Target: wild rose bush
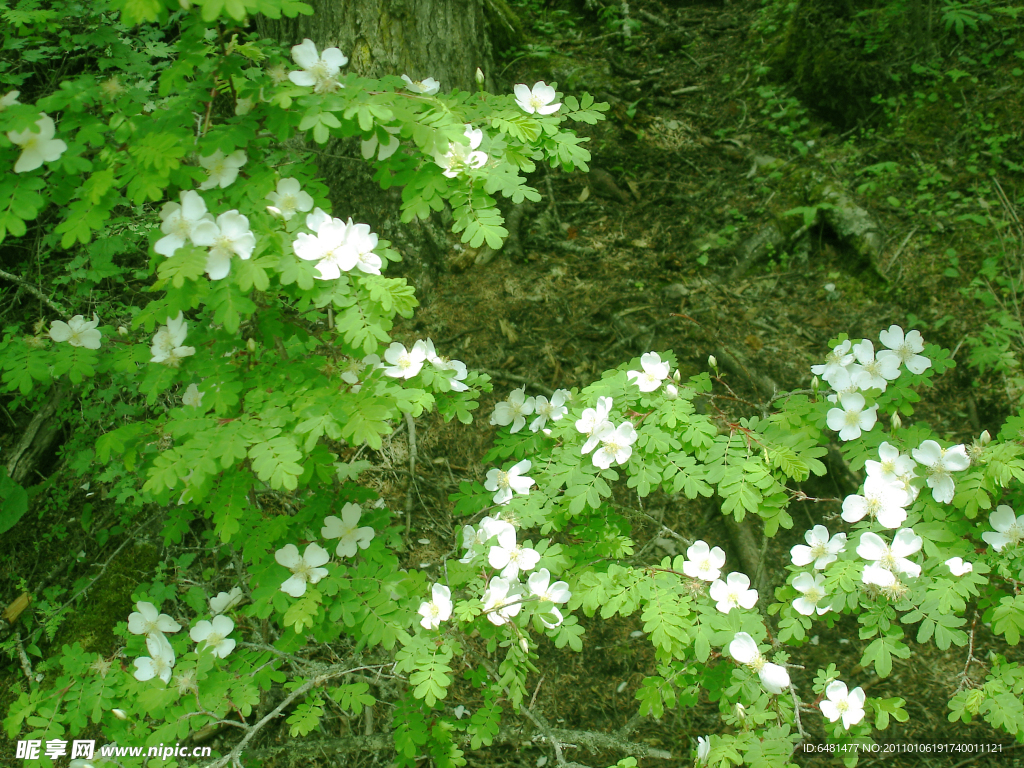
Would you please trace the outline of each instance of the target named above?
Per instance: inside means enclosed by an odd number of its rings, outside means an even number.
[[[867,644],[861,659],[882,677],[911,652],[904,627],[917,628],[916,642],[966,646],[968,614],[1016,645],[1024,618],[1019,596],[1022,530],[1014,488],[1022,476],[1019,418],[970,445],[951,445],[925,425],[907,425],[920,390],[951,365],[947,353],[894,326],[874,342],[838,339],[817,373],[833,391],[782,396],[775,411],[740,421],[698,412],[693,401],[712,392],[707,373],[681,382],[670,352],[648,352],[585,388],[535,398],[515,390],[490,415],[498,433],[484,483],[466,483],[452,499],[463,530],[435,580],[399,568],[404,526],[374,493],[354,482],[372,463],[338,458],[346,447],[378,449],[403,419],[434,411],[468,424],[488,381],[423,338],[408,346],[390,337],[395,315],[409,316],[417,303],[410,285],[384,274],[400,255],[367,226],[333,210],[304,142],[357,136],[383,187],[400,186],[405,221],[450,206],[465,243],[499,245],[506,234],[493,196],[539,200],[524,178],[540,162],[585,169],[589,155],[563,121],[598,121],[605,106],[559,93],[547,83],[518,84],[512,94],[443,94],[433,78],[364,79],[345,72],[345,53],[304,40],[288,51],[233,30],[246,4],[115,3],[127,23],[173,20],[181,32],[154,83],[124,51],[125,71],[79,77],[27,104],[15,90],[0,98],[1,237],[35,238],[73,263],[144,251],[148,267],[134,269],[154,298],[140,306],[108,298],[94,307],[69,289],[32,328],[7,327],[0,350],[4,387],[29,402],[65,379],[102,428],[90,468],[128,509],[163,509],[162,540],[172,546],[197,532],[217,564],[187,586],[161,574],[139,586],[118,630],[125,648],[109,659],[72,644],[42,663],[3,721],[8,737],[51,745],[41,764],[63,757],[58,744],[97,726],[106,741],[124,745],[175,743],[216,724],[238,731],[212,765],[249,764],[242,749],[279,715],[294,739],[317,730],[329,706],[356,717],[379,701],[393,705],[392,734],[400,766],[427,754],[437,765],[465,765],[462,746],[490,745],[506,712],[525,710],[528,678],[545,643],[582,650],[580,615],[639,615],[659,662],[637,693],[640,713],[657,717],[706,695],[722,709],[723,732],[694,741],[695,759],[710,764],[791,765],[812,710],[835,744],[873,739],[892,717],[906,719],[902,699],[869,698],[833,665],[814,673],[799,666],[800,646],[849,615]],[[867,470],[863,490],[844,499],[841,519],[822,520],[793,549],[790,575],[774,596],[757,594],[750,575],[729,568],[720,542],[687,541],[686,554],[635,566],[634,515],[622,500],[661,491],[690,499],[718,497],[723,514],[757,516],[767,537],[793,527],[794,484],[825,474],[825,445],[835,437],[853,471]],[[996,655],[983,687],[957,691],[950,718],[980,716],[1018,737],[1024,730],[1017,668]],[[450,706],[455,667],[465,665],[485,704],[467,719]],[[307,13],[303,3],[261,1],[265,14]],[[188,569],[192,554],[167,566]]]

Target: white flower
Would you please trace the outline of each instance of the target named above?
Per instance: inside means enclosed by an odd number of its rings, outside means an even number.
[[[194,245],[208,247],[209,251],[205,270],[212,280],[219,280],[228,276],[230,269],[230,261],[233,254],[244,260],[249,260],[256,245],[255,235],[250,231],[248,218],[235,210],[230,210],[217,216],[216,223],[209,221],[200,222],[194,229],[191,238]]]
[[[542,602],[561,603],[567,602],[571,596],[567,582],[559,581],[550,584],[551,573],[545,568],[541,568],[529,576],[528,585],[530,592]]]
[[[383,262],[383,259],[372,251],[378,246],[378,235],[371,232],[370,226],[362,223],[355,224],[350,217],[347,224],[346,239],[346,245],[356,256],[355,267],[364,273],[380,275]]]
[[[883,392],[887,389],[887,382],[899,378],[899,359],[892,355],[881,355],[876,358],[871,340],[865,339],[853,346],[853,352],[857,362],[852,371],[853,382],[861,389],[878,389]]]
[[[276,186],[276,190],[267,194],[265,199],[270,200],[274,211],[286,221],[291,220],[299,212],[310,211],[313,207],[314,201],[311,195],[301,190],[300,183],[296,178],[280,178]]]
[[[536,432],[544,428],[548,421],[560,421],[569,410],[565,404],[569,393],[565,390],[559,389],[553,393],[550,401],[544,396],[536,396],[535,401],[535,408],[534,412],[537,417],[530,423],[530,430]]]
[[[497,546],[491,546],[488,559],[491,567],[503,569],[500,574],[502,578],[514,580],[518,578],[520,571],[530,571],[537,565],[540,559],[540,555],[536,550],[518,545],[516,539],[515,529],[510,526],[499,531],[497,535]]]
[[[916,464],[909,456],[902,455],[897,448],[886,442],[882,442],[879,447],[879,456],[882,461],[867,460],[864,465],[868,476],[876,476],[893,483],[902,483],[906,479],[912,479],[917,476],[914,471]]]
[[[536,406],[536,398],[525,396],[525,386],[512,391],[505,400],[496,404],[489,423],[492,425],[503,426],[511,425],[510,433],[515,433],[521,430],[526,424],[525,417],[533,414]]]
[[[942,503],[949,503],[953,498],[956,488],[950,472],[966,470],[971,464],[964,445],[956,445],[944,450],[935,440],[926,440],[917,448],[912,451],[913,458],[919,463],[927,467],[927,484],[932,490],[933,500]]]
[[[588,408],[583,411],[580,419],[575,422],[575,426],[578,432],[588,437],[581,451],[583,455],[589,453],[601,441],[595,436],[599,430],[606,425],[611,425],[607,418],[612,407],[613,402],[611,397],[599,397],[595,408]]]
[[[348,226],[339,219],[329,218],[324,222],[321,218],[322,211],[318,210],[307,217],[307,224],[311,229],[310,220],[316,225],[315,236],[300,232],[293,243],[293,250],[300,259],[318,262],[316,266],[318,271],[317,279],[331,280],[339,278],[342,272],[347,272],[354,268],[359,260],[359,253],[347,242]]]
[[[182,405],[190,407],[201,407],[203,396],[204,398],[205,393],[199,390],[197,384],[193,383],[187,387],[185,392],[182,397]]]
[[[684,572],[687,576],[707,581],[714,581],[720,577],[720,569],[725,563],[726,558],[723,550],[718,547],[710,549],[707,543],[702,540],[698,540],[688,548],[686,554],[688,559],[684,562],[683,567]]]
[[[341,70],[348,62],[348,58],[336,47],[329,48],[318,54],[315,44],[308,38],[291,49],[293,59],[303,70],[288,73],[289,80],[296,85],[313,88],[318,93],[331,92],[341,86],[336,79]]]
[[[222,659],[229,655],[236,645],[236,641],[227,637],[234,630],[234,623],[231,618],[221,615],[217,615],[210,621],[200,620],[189,632],[191,639],[197,643],[205,642],[205,647],[210,648],[215,656]]]
[[[340,222],[340,220],[333,219],[330,215],[320,208],[316,207],[313,212],[307,215],[305,219],[306,227],[311,230],[314,234],[318,233],[322,225],[332,221]]]
[[[72,346],[90,349],[100,349],[102,334],[97,328],[100,320],[95,312],[92,321],[86,321],[83,315],[75,315],[66,324],[62,321],[52,321],[49,333],[50,338],[57,342],[67,342]]]
[[[278,563],[292,571],[292,576],[282,583],[280,590],[293,597],[300,597],[305,593],[307,583],[315,584],[330,573],[327,569],[320,567],[329,561],[330,556],[327,551],[315,543],[311,543],[307,547],[305,552],[301,557],[295,544],[288,544],[275,553],[275,559]]]
[[[593,464],[602,469],[608,469],[613,461],[620,465],[624,463],[630,458],[632,451],[631,446],[639,436],[630,422],[626,422],[613,429],[609,422],[593,436],[599,439],[601,446],[593,455]]]
[[[22,152],[13,169],[15,173],[23,173],[37,169],[45,162],[53,162],[59,159],[67,147],[65,142],[55,138],[55,125],[53,119],[41,112],[39,118],[35,124],[38,130],[30,128],[20,131],[8,131],[7,136],[10,141],[21,148]],[[8,99],[12,94],[8,94],[4,99]]]
[[[848,339],[832,349],[825,359],[825,363],[821,365],[812,366],[811,371],[829,383],[839,370],[843,370],[854,361],[854,356],[851,351],[852,344]]]
[[[529,114],[548,115],[558,111],[562,103],[553,103],[556,97],[556,92],[553,87],[546,85],[543,81],[539,81],[531,88],[524,84],[517,84],[514,88],[514,92],[518,106]]]
[[[826,689],[826,699],[821,702],[819,706],[823,714],[832,722],[842,718],[843,727],[847,730],[862,720],[865,713],[864,707],[865,695],[862,689],[858,687],[848,692],[846,684],[840,681],[833,681]]]
[[[725,581],[718,579],[712,583],[709,590],[711,599],[715,600],[717,609],[721,612],[727,614],[734,608],[742,607],[748,610],[755,605],[759,595],[756,590],[750,588],[750,580],[745,574],[734,572],[729,574]]]
[[[180,203],[168,202],[161,208],[160,217],[162,221],[161,231],[165,236],[154,244],[154,251],[161,255],[170,257],[190,239],[196,227],[202,222],[214,220],[208,212],[204,199],[193,190],[180,192]]]
[[[175,660],[173,649],[165,637],[161,633],[147,636],[146,644],[151,657],[142,657],[135,659],[134,664],[136,668],[134,675],[138,681],[147,681],[157,676],[166,683],[170,682]]]
[[[241,168],[247,161],[247,157],[244,151],[239,149],[226,156],[219,148],[211,155],[199,158],[199,164],[208,171],[208,179],[198,186],[200,190],[208,190],[216,187],[225,188],[235,181]]]
[[[456,360],[449,360],[447,366],[454,372],[454,376],[449,379],[449,384],[453,391],[468,391],[469,387],[462,381],[469,374],[466,365],[462,361]]]
[[[875,585],[886,589],[894,587],[898,583],[895,575],[887,569],[877,564],[869,564],[864,567],[862,574],[862,581],[864,584]]]
[[[962,557],[953,557],[945,561],[945,564],[953,575],[958,576],[962,576],[973,571],[973,567],[972,563],[963,561]]]
[[[482,141],[483,134],[480,129],[473,129],[471,125],[466,124],[464,134],[469,141],[468,146],[457,142],[450,142],[446,154],[435,153],[435,163],[444,170],[443,175],[449,178],[454,178],[467,169],[474,169],[482,167],[488,160],[487,154],[482,151],[477,150]]]
[[[221,592],[215,597],[210,599],[210,604],[211,614],[215,616],[219,614],[224,613],[241,602],[244,596],[240,587],[236,586],[228,592]]]
[[[765,689],[769,692],[775,694],[782,693],[790,684],[790,678],[784,667],[768,662],[761,654],[756,643],[748,633],[740,632],[735,635],[729,646],[729,654],[737,661],[747,666],[758,674]]]
[[[190,346],[182,346],[187,334],[187,322],[180,311],[175,319],[168,318],[166,325],[160,327],[154,336],[151,348],[151,362],[163,363],[173,367],[178,367],[183,358],[195,354],[195,348]]]
[[[846,533],[838,533],[830,539],[828,529],[822,525],[817,525],[805,533],[805,539],[807,545],[796,545],[791,550],[791,560],[794,565],[802,567],[807,565],[813,561],[815,569],[823,569],[836,560],[838,554],[845,550]]]
[[[406,350],[405,346],[398,342],[393,342],[385,352],[384,359],[392,365],[384,370],[386,375],[396,378],[410,379],[419,373],[426,358],[424,347],[415,345],[411,350]]]
[[[520,585],[501,577],[495,577],[490,580],[489,587],[482,596],[483,608],[488,620],[493,624],[500,626],[519,613],[522,607],[521,597],[523,593]]]
[[[642,371],[629,370],[626,377],[630,380],[635,379],[640,391],[645,393],[655,391],[660,385],[662,381],[670,376],[670,367],[668,362],[662,362],[658,353],[650,352],[641,356]]]
[[[408,76],[404,74],[400,75],[406,84],[406,89],[412,92],[429,96],[437,94],[440,88],[439,82],[433,78],[429,77],[421,81],[414,81]]]
[[[817,604],[827,596],[824,586],[824,578],[822,574],[818,573],[813,574],[804,572],[797,575],[792,582],[793,587],[803,595],[794,601],[793,606],[800,614],[810,616],[816,612],[821,615],[831,610],[830,606],[821,606]]]
[[[453,605],[449,588],[443,585],[435,583],[432,587],[432,601],[421,603],[417,613],[423,617],[419,623],[426,629],[437,629],[442,621],[448,620],[452,614]]]
[[[886,356],[894,356],[914,374],[921,374],[931,366],[931,361],[927,358],[920,355],[924,348],[923,339],[919,331],[913,330],[905,335],[903,329],[897,325],[892,325],[889,329],[881,332],[879,338],[882,343],[891,351],[884,350],[879,352],[879,357]]]
[[[485,489],[496,493],[493,499],[495,504],[504,504],[511,500],[514,493],[527,494],[534,483],[533,479],[521,474],[529,471],[532,465],[531,461],[524,459],[510,468],[507,472],[496,468],[488,471],[485,484]]]
[[[0,98],[0,112],[5,111],[8,107],[21,103],[17,100],[21,92],[14,90],[12,90]]]
[[[342,510],[341,518],[332,515],[325,518],[320,534],[326,539],[340,538],[335,553],[340,557],[354,557],[359,549],[367,549],[375,535],[374,529],[368,526],[358,527],[362,512],[360,505],[353,503],[346,503]]]
[[[130,613],[128,621],[128,629],[132,634],[151,636],[177,632],[181,629],[180,624],[167,614],[160,614],[151,602],[138,601],[136,605],[137,612]]]
[[[361,154],[364,159],[369,160],[376,154],[378,160],[383,161],[392,156],[400,146],[400,142],[398,135],[400,131],[399,127],[389,127],[385,126],[384,129],[389,136],[387,144],[380,144],[376,129],[370,136],[370,138],[361,141]]]
[[[830,409],[827,414],[827,425],[831,429],[839,432],[839,438],[844,441],[859,438],[862,431],[870,431],[876,423],[877,417],[877,404],[865,409],[865,399],[860,393],[853,393],[844,396],[840,404],[841,408]]]
[[[466,555],[460,559],[461,563],[468,564],[478,555],[476,548],[485,545],[490,538],[497,535],[501,531],[507,528],[515,535],[515,528],[507,522],[488,517],[483,518],[478,529],[466,524],[463,529],[463,545],[467,550]]]
[[[1006,545],[1015,546],[1024,538],[1024,515],[1016,517],[1012,508],[1006,505],[1001,505],[989,515],[989,522],[995,531],[982,533],[982,539],[997,551],[1001,551]]]
[[[872,532],[863,533],[856,551],[859,556],[870,561],[874,561],[874,565],[882,567],[894,573],[904,573],[915,577],[920,575],[921,569],[919,565],[906,558],[919,551],[924,541],[909,528],[902,528],[894,537],[892,545],[888,545],[876,534]]]
[[[698,742],[697,749],[697,761],[702,764],[707,764],[710,753],[711,746],[710,743],[710,737],[698,737],[697,742]]]
[[[861,390],[854,380],[850,369],[838,369],[830,379],[829,383],[835,394],[828,395],[827,400],[833,404],[841,402],[843,398]]]
[[[877,477],[868,476],[864,484],[864,495],[851,495],[844,499],[843,506],[842,519],[851,523],[856,522],[867,516],[876,521],[885,528],[894,529],[898,527],[906,520],[907,514],[904,508],[911,500],[902,486]]]

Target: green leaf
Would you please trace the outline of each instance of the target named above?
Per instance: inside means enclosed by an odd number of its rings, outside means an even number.
[[[160,278],[171,281],[175,288],[182,288],[186,281],[193,282],[201,278],[205,271],[207,260],[207,253],[201,249],[190,246],[184,246],[176,250],[174,255],[158,263],[157,270]]]
[[[297,487],[298,478],[302,473],[301,461],[303,457],[292,438],[287,436],[280,436],[251,446],[247,454],[253,461],[253,468],[260,479],[270,483],[271,488],[293,490]]]
[[[1003,634],[1010,645],[1017,645],[1024,630],[1024,595],[1004,596],[1000,601],[1000,605],[995,608],[992,618],[992,629],[997,634]]]
[[[28,495],[24,488],[8,477],[6,466],[0,466],[0,534],[5,533],[15,526],[28,509]]]
[[[111,4],[114,9],[121,8],[121,21],[126,26],[131,27],[144,22],[156,22],[164,11],[163,3],[158,0],[115,0]]]

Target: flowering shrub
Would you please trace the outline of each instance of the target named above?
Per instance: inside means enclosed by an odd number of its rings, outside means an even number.
[[[815,710],[836,744],[871,739],[893,719],[906,720],[902,699],[869,698],[833,665],[814,674],[795,663],[807,639],[849,616],[868,643],[860,661],[883,677],[912,652],[903,627],[917,626],[916,642],[968,646],[967,615],[974,613],[1014,645],[1024,627],[1016,483],[1024,477],[1021,417],[970,445],[949,445],[924,424],[905,426],[922,389],[951,365],[948,353],[893,325],[874,342],[838,339],[817,373],[833,391],[787,394],[762,416],[737,421],[698,412],[694,400],[712,391],[709,374],[681,381],[671,352],[647,352],[582,389],[535,398],[515,389],[489,416],[499,430],[484,483],[465,483],[453,497],[455,514],[471,521],[436,576],[400,569],[401,526],[374,493],[353,482],[370,463],[340,453],[350,447],[380,448],[398,419],[431,411],[468,423],[490,381],[421,338],[409,347],[389,335],[396,315],[409,316],[417,303],[410,286],[384,274],[399,255],[365,225],[334,215],[302,142],[356,136],[383,186],[400,185],[406,222],[450,205],[464,242],[500,246],[505,230],[493,196],[539,200],[523,177],[541,163],[585,169],[589,155],[563,121],[596,122],[605,108],[541,82],[506,94],[442,94],[433,78],[366,80],[345,72],[346,55],[303,40],[286,55],[273,44],[226,31],[245,3],[212,3],[173,13],[182,33],[155,84],[85,75],[28,105],[10,93],[2,98],[0,163],[12,170],[0,182],[0,237],[20,238],[38,220],[54,249],[97,256],[113,231],[148,257],[149,303],[86,311],[29,332],[8,328],[0,348],[3,386],[26,397],[65,376],[87,401],[93,384],[139,395],[135,419],[101,409],[96,470],[120,479],[123,496],[163,510],[162,539],[176,544],[199,529],[206,545],[235,553],[232,578],[176,586],[157,576],[136,589],[135,612],[124,606],[124,654],[108,660],[72,644],[39,667],[52,675],[19,695],[3,722],[8,737],[53,741],[95,728],[119,745],[175,743],[215,725],[240,730],[211,765],[243,764],[251,741],[278,715],[294,739],[318,729],[328,702],[353,717],[382,700],[392,704],[395,764],[412,766],[423,753],[440,765],[465,765],[461,746],[490,745],[508,708],[529,713],[527,679],[542,643],[582,650],[580,615],[639,615],[658,662],[637,693],[640,713],[656,717],[705,693],[720,706],[726,729],[694,743],[696,760],[715,765],[786,766],[805,734],[799,715]],[[639,566],[626,494],[642,499],[657,490],[691,499],[718,497],[723,514],[758,518],[767,538],[794,526],[792,485],[826,473],[826,445],[835,436],[853,471],[866,470],[863,488],[844,499],[842,516],[809,529],[775,595],[759,594],[715,542],[688,541],[686,554]],[[997,654],[982,688],[958,690],[950,703],[951,719],[980,716],[1015,736],[1024,735],[1024,709],[1011,702],[1024,677]],[[447,707],[457,663],[485,703],[466,720]],[[179,3],[117,2],[127,23],[156,21]],[[309,10],[293,0],[262,0],[263,12],[292,15]]]

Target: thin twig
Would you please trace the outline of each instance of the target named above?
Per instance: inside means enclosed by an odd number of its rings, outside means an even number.
[[[808,741],[808,737],[803,728],[800,716],[800,705],[801,703],[794,686],[790,683],[789,690],[794,702],[794,716],[797,729],[804,741]]]
[[[485,369],[477,369],[480,373],[484,373],[495,379],[499,379],[521,384],[528,386],[542,393],[549,398],[554,395],[554,390],[521,376],[500,371],[496,371]]]
[[[364,666],[348,669],[335,669],[313,677],[286,697],[277,707],[255,724],[249,727],[246,734],[230,753],[210,763],[206,764],[205,768],[224,768],[228,763],[237,764],[240,757],[248,743],[273,719],[279,716],[287,706],[313,688],[322,685],[331,679],[363,670],[376,669],[381,665],[375,666]]]
[[[20,630],[14,633],[14,639],[22,669],[28,681],[31,688],[35,688],[35,675],[28,657],[23,646]]]
[[[45,304],[63,317],[69,316],[67,310],[54,302],[45,295],[41,289],[17,276],[4,270],[0,270],[0,277],[17,284],[23,287],[38,298]]]

